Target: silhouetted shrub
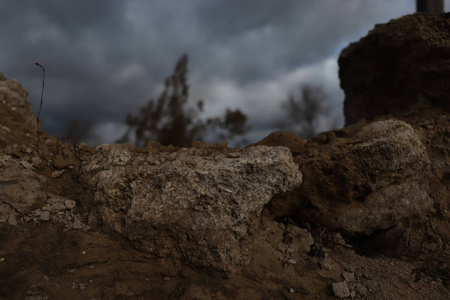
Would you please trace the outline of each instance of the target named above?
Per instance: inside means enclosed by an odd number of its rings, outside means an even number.
[[[202,141],[206,135],[219,131],[215,137],[221,139],[245,134],[249,128],[246,124],[248,118],[239,110],[229,110],[228,108],[223,117],[208,118],[207,120],[202,120],[199,116],[203,109],[204,101],[198,101],[195,107],[188,107],[189,87],[187,83],[188,65],[188,55],[183,55],[177,63],[173,74],[166,79],[163,91],[157,100],[150,100],[146,106],[142,107],[136,116],[128,115],[125,122],[128,126],[128,130],[119,142],[127,142],[132,141],[138,146],[143,146],[149,141],[157,141],[164,145],[185,146],[189,145],[194,141]]]
[[[278,127],[291,130],[298,134],[299,136],[307,138],[314,136],[317,132],[318,122],[320,117],[328,113],[324,105],[326,99],[326,95],[321,87],[314,87],[307,85],[300,86],[300,93],[299,98],[295,98],[294,95],[290,94],[286,102],[281,104],[287,115],[287,120],[279,122]]]

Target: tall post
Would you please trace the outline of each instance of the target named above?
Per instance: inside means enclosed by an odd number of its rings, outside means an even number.
[[[427,12],[436,15],[438,15],[444,12],[444,5],[443,0],[416,0],[416,8],[417,12]]]

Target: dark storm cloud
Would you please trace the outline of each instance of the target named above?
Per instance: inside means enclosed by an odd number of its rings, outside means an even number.
[[[36,109],[40,92],[41,71],[33,63],[37,61],[47,67],[46,93],[42,119],[46,128],[54,134],[62,135],[68,119],[75,117],[104,124],[103,128],[115,128],[122,123],[127,113],[134,112],[151,97],[155,97],[164,78],[170,74],[177,59],[185,52],[190,55],[191,89],[193,96],[203,98],[215,107],[208,109],[215,113],[228,106],[240,106],[253,110],[246,112],[249,116],[268,115],[268,105],[275,115],[276,102],[289,93],[295,80],[315,80],[324,75],[323,62],[337,55],[342,46],[364,35],[375,23],[415,11],[411,1],[405,0],[395,2],[375,0],[318,1],[228,0],[193,0],[189,1],[159,0],[148,1],[140,0],[82,0],[74,1],[40,0],[0,0],[0,71],[10,78],[17,78],[30,92],[30,99]],[[298,71],[302,69],[316,71],[314,76]],[[264,127],[260,120],[254,120],[254,128]],[[337,72],[336,66],[328,67],[326,72]],[[324,78],[320,84],[327,84],[331,81]],[[336,97],[342,96],[334,91]],[[282,79],[288,83],[279,83]]]
[[[45,107],[43,111],[43,118],[52,130],[61,136],[65,123],[68,118],[78,115],[92,119],[102,111],[105,103],[94,101],[100,99],[108,83],[108,75],[114,71],[113,59],[117,60],[122,56],[114,49],[115,38],[123,28],[122,17],[123,6],[120,1],[111,5],[110,1],[0,1],[2,9],[0,32],[2,45],[6,46],[0,58],[0,69],[9,77],[17,78],[30,92],[30,99],[35,103],[40,87],[40,70],[33,64],[38,61],[47,68]]]
[[[210,1],[199,7],[196,17],[202,30],[202,41],[209,42],[204,49],[209,52],[202,55],[207,59],[203,66],[208,72],[217,69],[243,83],[256,80],[272,78],[301,66],[310,64],[332,55],[343,41],[347,41],[356,35],[365,33],[369,29],[370,19],[377,19],[389,10],[380,9],[387,1],[318,1],[244,1],[234,0],[230,1]]]

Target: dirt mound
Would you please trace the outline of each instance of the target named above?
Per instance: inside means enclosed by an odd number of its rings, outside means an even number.
[[[363,120],[351,126],[321,134],[311,139],[301,139],[289,132],[276,132],[260,142],[245,149],[230,149],[224,144],[195,143],[191,148],[164,147],[150,142],[145,149],[127,145],[103,145],[94,149],[82,144],[76,146],[42,132],[38,142],[35,117],[21,85],[0,75],[0,82],[0,201],[0,299],[7,299],[379,299],[448,299],[450,279],[449,187],[450,183],[450,115],[440,104],[445,91],[434,91],[435,97],[427,104],[408,104],[397,110],[380,104],[380,110],[362,111],[372,100],[346,89],[346,107],[358,106],[351,115],[352,123],[362,118],[374,119],[372,123]],[[398,28],[396,21],[384,25],[382,35],[408,33],[419,22],[438,22],[436,34],[440,34],[445,20],[420,14],[399,19],[408,26]],[[357,47],[353,45],[341,55],[351,64],[353,58],[359,66],[372,66],[372,58],[368,53],[363,60],[355,49],[371,43],[370,36]],[[411,41],[393,39],[394,47]],[[384,86],[385,96],[394,93]]]
[[[393,20],[385,24],[378,25],[359,41],[351,44],[343,50],[339,58],[339,75],[342,88],[345,92],[344,114],[346,119],[346,125],[354,124],[361,119],[373,120],[377,116],[387,114],[399,115],[407,111],[414,104],[419,104],[444,110],[448,113],[450,109],[450,64],[448,60],[450,53],[450,19],[447,13],[437,17],[423,12]]]

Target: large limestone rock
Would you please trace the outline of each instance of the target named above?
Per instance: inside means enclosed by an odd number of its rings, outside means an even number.
[[[86,179],[95,191],[95,200],[102,225],[105,230],[119,233],[127,238],[138,242],[142,250],[161,256],[167,255],[180,256],[197,265],[211,267],[221,271],[232,272],[247,259],[245,254],[248,237],[251,233],[264,207],[274,195],[287,191],[299,186],[302,181],[302,176],[288,149],[284,147],[272,147],[260,146],[242,150],[218,150],[191,148],[172,152],[159,152],[152,149],[137,151],[130,147],[118,145],[104,145],[99,147],[97,152],[83,164],[82,169]]]
[[[350,129],[346,130],[350,136],[343,138],[336,138],[322,147],[306,149],[295,158],[304,176],[304,182],[298,190],[287,196],[278,197],[270,205],[271,212],[278,216],[284,215],[299,216],[303,219],[325,226],[331,230],[337,230],[349,237],[369,235],[376,231],[393,227],[403,218],[416,215],[431,208],[432,202],[428,195],[429,159],[425,148],[419,136],[409,124],[396,120],[386,120],[372,123],[359,129],[353,136]]]
[[[353,124],[363,118],[371,120],[380,115],[391,114],[395,116],[400,116],[414,104],[418,104],[438,108],[448,112],[450,108],[450,65],[447,60],[450,55],[450,18],[446,16],[434,16],[426,14],[415,14],[393,20],[385,24],[378,25],[359,41],[351,44],[343,50],[339,58],[339,74],[341,86],[345,93],[344,112],[347,125]]]

